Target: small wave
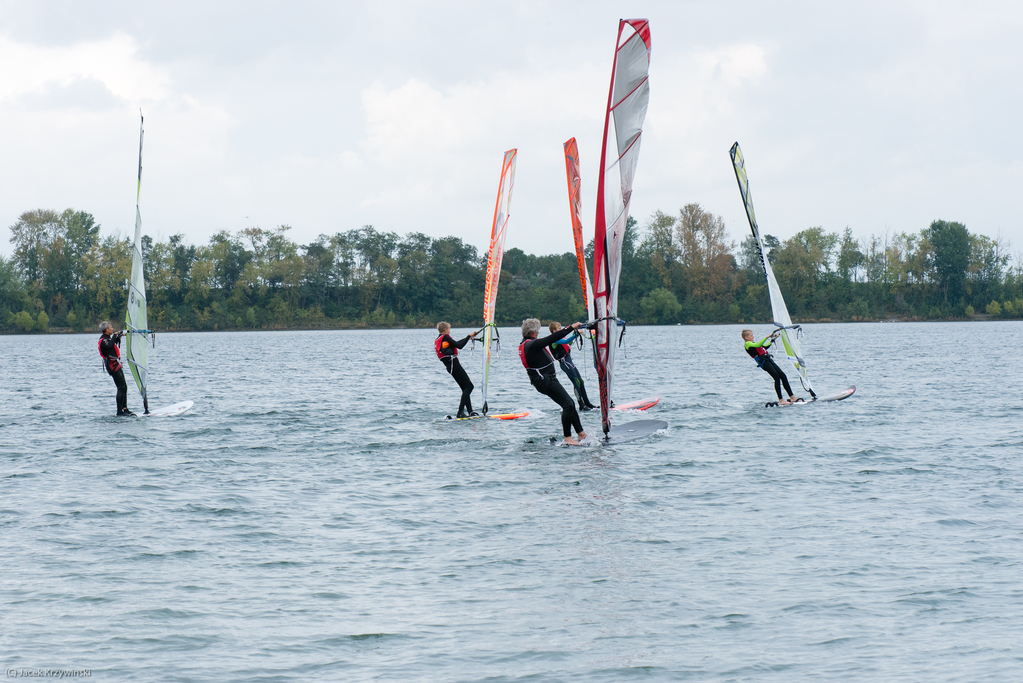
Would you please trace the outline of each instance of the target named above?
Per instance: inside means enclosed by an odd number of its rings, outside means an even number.
[[[977,523],[964,519],[948,518],[944,519],[937,520],[937,523],[946,526],[977,526]]]

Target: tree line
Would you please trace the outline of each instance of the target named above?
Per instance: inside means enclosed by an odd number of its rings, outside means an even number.
[[[324,236],[302,246],[289,238],[289,225],[268,229],[253,227],[234,233],[219,231],[205,244],[192,244],[180,233],[158,242],[143,236],[150,327],[159,330],[213,330],[430,326],[440,320],[471,327],[481,323],[487,255],[456,237],[434,238],[414,231],[403,236],[368,226]],[[848,228],[838,234],[813,226],[784,241],[765,235],[770,261],[794,319],[855,321],[880,319],[927,320],[968,318],[979,314],[1007,318],[1023,317],[1023,267],[1012,264],[1005,241],[969,232],[962,223],[938,220],[916,233],[899,232],[855,239]],[[673,215],[656,211],[642,227],[631,217],[625,235],[618,314],[632,324],[770,322],[771,310],[760,252],[751,236],[738,243],[730,239],[722,219],[692,202]],[[100,227],[90,213],[71,209],[26,211],[10,229],[13,255],[0,258],[0,331],[39,332],[53,329],[92,330],[101,319],[123,320],[131,265],[132,241],[117,235],[100,236]],[[569,322],[587,317],[574,254],[535,256],[516,248],[504,254],[496,314],[498,324],[513,325],[528,317]],[[592,263],[592,241],[586,252]]]

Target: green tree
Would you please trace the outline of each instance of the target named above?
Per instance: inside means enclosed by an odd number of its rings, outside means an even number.
[[[675,238],[675,217],[656,211],[651,217],[647,225],[646,237],[640,246],[640,252],[643,257],[650,259],[652,267],[657,274],[664,288],[673,289],[676,284],[681,284],[681,272],[682,266],[680,261],[681,249]]]
[[[22,310],[13,317],[13,325],[21,329],[25,332],[30,332],[35,326],[35,322],[32,317],[31,314],[26,311]]]
[[[962,223],[935,220],[924,233],[933,248],[932,266],[935,279],[945,302],[960,302],[965,292],[965,281],[970,262],[971,245],[970,234]]]
[[[67,208],[60,216],[54,228],[44,257],[46,290],[51,302],[57,297],[75,300],[82,289],[88,263],[87,256],[98,241],[100,226],[91,214]]]
[[[1004,241],[1000,238],[994,240],[986,236],[970,234],[971,243],[969,264],[967,272],[967,293],[976,301],[984,301],[1001,296],[1004,277],[1010,258]]]
[[[35,283],[41,286],[45,275],[44,264],[45,257],[54,236],[58,231],[60,217],[58,213],[51,210],[38,209],[24,212],[16,223],[10,226],[11,236],[10,240],[14,247],[13,258],[19,270],[27,283]]]
[[[859,241],[853,238],[851,230],[847,225],[843,233],[839,247],[839,251],[836,265],[838,274],[843,280],[850,281],[857,281],[859,268],[863,265],[865,257],[859,248]]]
[[[197,247],[187,244],[183,234],[178,233],[169,237],[169,264],[177,286],[170,298],[171,303],[181,304],[190,286],[188,277],[191,270],[192,264],[197,257]]]
[[[123,317],[126,309],[126,283],[130,275],[131,257],[133,246],[130,241],[112,236],[108,236],[95,245],[90,254],[88,267],[86,271],[85,289],[89,296],[92,308],[99,320],[105,318],[111,319]]]
[[[675,294],[664,288],[657,288],[641,300],[641,308],[644,319],[648,321],[660,324],[676,322],[678,315],[683,308],[676,298]]]
[[[735,263],[731,253],[735,246],[734,242],[728,241],[724,222],[722,218],[704,210],[699,204],[691,203],[681,208],[676,227],[676,236],[681,248],[681,262],[684,270],[683,281],[687,298],[716,301],[728,291],[728,276]]]
[[[25,289],[23,281],[16,267],[14,259],[6,259],[0,254],[0,321],[6,321],[11,312],[19,309],[24,305]]]
[[[818,226],[799,231],[794,238],[807,254],[815,282],[820,282],[826,279],[831,272],[831,266],[835,248],[838,243],[838,236],[832,233],[828,233]]]
[[[747,278],[753,281],[763,281],[765,277],[765,271],[762,261],[759,247],[753,235],[749,235],[739,244],[738,259],[738,264],[741,269],[747,273]]]

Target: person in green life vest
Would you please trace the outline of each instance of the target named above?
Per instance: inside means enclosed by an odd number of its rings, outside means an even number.
[[[786,375],[775,362],[767,350],[778,336],[778,331],[757,342],[753,342],[754,336],[752,330],[745,329],[741,334],[744,341],[745,351],[756,361],[758,366],[772,376],[774,380],[775,390],[779,400],[779,405],[787,405],[804,399],[794,397]],[[782,384],[789,398],[785,400],[782,395]]]

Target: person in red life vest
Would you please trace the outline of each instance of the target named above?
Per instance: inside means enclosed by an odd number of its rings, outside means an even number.
[[[122,365],[120,361],[120,354],[119,345],[124,332],[114,333],[111,322],[105,321],[100,324],[101,336],[98,343],[99,354],[103,360],[104,369],[112,376],[117,388],[116,400],[118,416],[136,416],[127,407],[127,388]]]
[[[804,399],[794,397],[786,375],[775,362],[767,350],[777,337],[778,331],[758,342],[753,342],[754,336],[752,330],[742,330],[741,334],[744,341],[744,347],[747,353],[756,361],[758,366],[772,376],[780,405],[787,405]],[[785,400],[782,396],[782,383],[790,399]]]
[[[458,352],[471,339],[475,339],[475,332],[456,342],[449,334],[451,327],[447,322],[441,322],[436,325],[439,335],[435,341],[435,350],[438,357],[445,367],[448,373],[455,379],[462,391],[461,398],[456,418],[477,417],[479,415],[471,409],[471,396],[474,386],[457,358]]]
[[[543,338],[538,338],[540,323],[539,319],[532,318],[523,321],[521,330],[523,339],[519,346],[519,356],[532,385],[541,393],[549,397],[561,406],[564,443],[574,445],[579,441],[571,437],[571,431],[573,426],[580,440],[587,436],[582,427],[578,412],[572,399],[557,379],[556,362],[550,347],[570,333],[579,329],[584,323],[575,323],[568,327],[559,330]]]

